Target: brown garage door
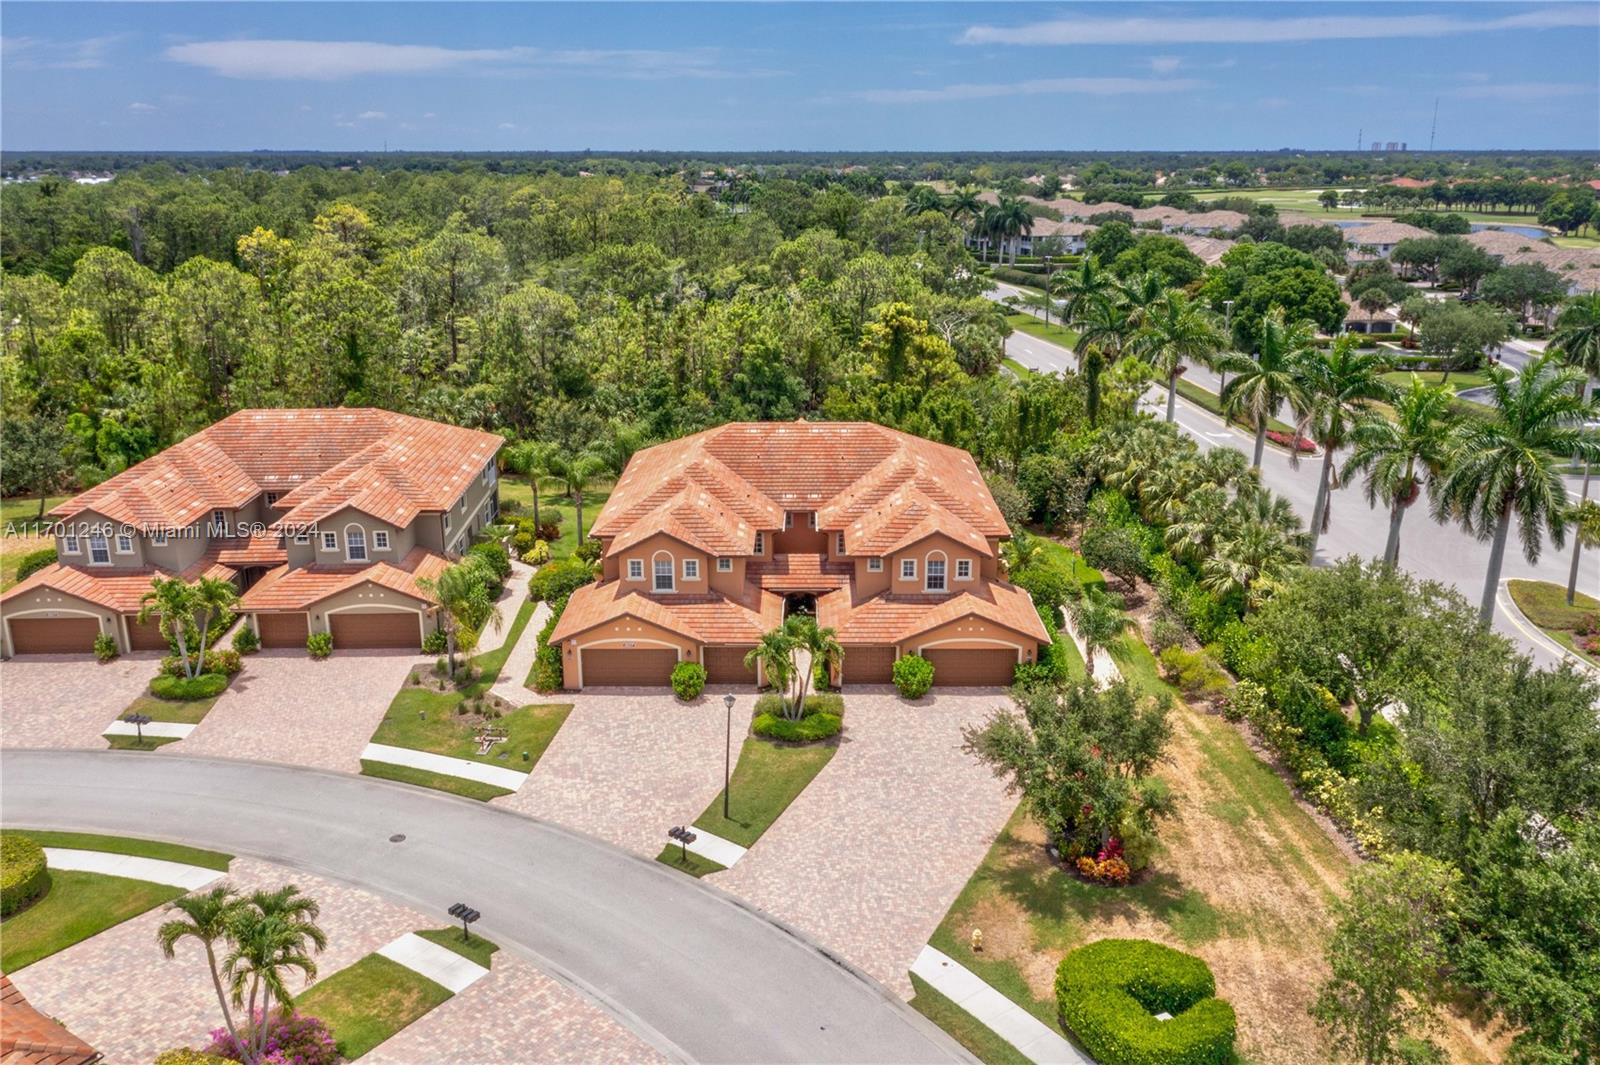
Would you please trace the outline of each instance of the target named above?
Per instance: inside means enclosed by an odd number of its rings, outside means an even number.
[[[329,615],[334,648],[338,650],[358,648],[403,648],[418,651],[421,642],[419,615],[409,611],[376,611],[372,612],[340,612]]]
[[[731,647],[706,647],[703,652],[708,684],[752,686],[756,683],[756,670],[745,667],[744,658],[751,648],[747,646]]]
[[[582,683],[584,687],[605,686],[667,686],[671,672],[678,660],[677,652],[671,649],[653,648],[595,648],[581,650],[582,662]]]
[[[97,618],[18,618],[10,621],[10,628],[15,654],[47,653],[77,653],[88,654],[92,652],[95,639],[101,630]]]
[[[277,614],[261,613],[256,615],[262,647],[305,647],[308,634],[308,616],[304,613],[291,613]]]
[[[923,651],[923,656],[934,666],[934,686],[1008,686],[1013,683],[1014,671],[1018,661],[1016,649],[942,649],[934,648]]]
[[[169,643],[160,630],[160,622],[153,618],[141,624],[136,619],[136,615],[128,615],[127,624],[131,648],[136,651],[169,651]]]
[[[883,684],[892,683],[892,668],[896,657],[893,646],[845,645],[842,669],[842,681],[848,684]]]

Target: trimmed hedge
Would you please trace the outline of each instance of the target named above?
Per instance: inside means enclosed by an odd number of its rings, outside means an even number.
[[[892,668],[893,681],[900,694],[906,699],[916,699],[922,697],[931,688],[934,677],[934,668],[928,660],[916,655],[906,655],[895,661]]]
[[[0,917],[8,916],[43,895],[50,888],[50,878],[44,849],[30,838],[14,833],[0,833]]]
[[[706,680],[706,671],[702,665],[692,662],[679,662],[673,669],[670,676],[670,685],[679,699],[686,702],[697,698],[705,688]]]
[[[1215,996],[1215,983],[1208,965],[1198,957],[1146,940],[1104,939],[1069,952],[1059,965],[1055,985],[1058,1009],[1063,1021],[1100,1065],[1220,1065],[1232,1061],[1237,1019],[1231,1005]],[[1156,1013],[1170,1013],[1171,1020],[1157,1020]]]
[[[783,742],[806,743],[830,738],[841,732],[844,709],[843,697],[837,693],[820,693],[807,696],[800,720],[790,720],[783,715],[783,698],[775,693],[767,693],[757,698],[751,729],[756,736]]]
[[[57,561],[57,550],[54,546],[37,549],[24,554],[19,563],[17,573],[17,580],[21,581],[39,570]]]
[[[227,688],[229,677],[223,673],[210,672],[200,674],[193,678],[175,677],[163,674],[153,679],[149,685],[152,696],[172,701],[191,701],[216,697]]]
[[[551,602],[551,615],[538,635],[534,666],[531,672],[531,684],[534,690],[543,693],[560,690],[564,684],[564,672],[561,648],[550,645],[549,640],[567,604],[567,595]],[[534,580],[538,580],[539,574],[535,574]]]

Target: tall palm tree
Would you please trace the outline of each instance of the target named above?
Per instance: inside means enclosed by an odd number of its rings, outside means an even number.
[[[933,187],[923,184],[916,184],[907,192],[903,213],[908,217],[914,217],[926,212],[942,212],[944,208],[944,199]]]
[[[786,697],[794,668],[792,636],[782,626],[763,634],[758,642],[745,656],[744,663],[747,669],[761,671],[768,685],[784,695],[780,700],[788,717],[788,709]]]
[[[1114,298],[1116,290],[1116,279],[1100,267],[1092,256],[1084,256],[1077,269],[1060,271],[1054,276],[1053,283],[1055,292],[1063,297],[1062,319],[1070,324],[1075,320],[1084,316],[1090,304]]]
[[[534,524],[536,528],[541,524],[540,505],[541,486],[544,479],[550,476],[550,457],[556,453],[557,445],[545,441],[525,440],[514,445],[503,452],[503,461],[510,471],[527,477],[531,488]]]
[[[224,992],[216,958],[216,944],[228,938],[230,926],[244,903],[232,885],[220,884],[203,893],[183,896],[173,901],[167,909],[182,915],[163,922],[157,930],[157,939],[163,956],[169,960],[174,958],[177,944],[184,939],[194,939],[202,945],[215,992],[227,1031],[237,1041],[238,1034],[228,998]]]
[[[311,955],[326,949],[327,935],[315,922],[320,910],[318,903],[291,884],[274,891],[256,891],[230,922],[231,947],[223,962],[223,972],[229,979],[233,1004],[247,1008],[249,1017],[256,1019],[248,1038],[247,1060],[254,1063],[263,1056],[273,1022],[272,1007],[274,998],[285,1007],[292,1007],[293,999],[285,977],[292,971],[299,971],[307,982],[315,978],[318,969]],[[261,1005],[257,1012],[258,993]]]
[[[239,599],[238,591],[231,581],[202,576],[194,585],[195,621],[198,631],[198,669],[204,669],[204,656],[209,630],[213,620],[232,609]]]
[[[1600,547],[1600,503],[1585,498],[1575,507],[1572,519],[1574,527],[1574,547],[1566,593],[1566,603],[1569,607],[1574,606],[1581,553],[1584,547]]]
[[[819,627],[814,617],[802,614],[793,614],[786,618],[783,627],[790,645],[796,691],[793,707],[789,711],[789,717],[796,718],[802,716],[809,685],[819,662],[829,669],[843,660],[844,652],[834,629]],[[804,656],[809,657],[809,668],[801,668],[800,660]]]
[[[141,597],[139,612],[136,619],[139,624],[145,624],[153,617],[158,619],[161,631],[169,635],[177,644],[185,677],[192,679],[197,673],[200,664],[191,661],[187,647],[187,626],[193,622],[196,606],[196,590],[180,578],[153,577],[151,590]]]
[[[455,676],[457,652],[463,648],[476,645],[478,634],[486,624],[498,631],[503,620],[499,606],[486,598],[482,582],[467,562],[446,567],[435,578],[417,578],[418,587],[438,601],[440,612],[440,620],[446,635],[448,672],[451,677]]]
[[[1163,275],[1154,270],[1133,275],[1120,281],[1117,286],[1117,298],[1127,309],[1130,320],[1136,329],[1147,324],[1159,304],[1163,302],[1169,292],[1181,291],[1169,288]]]
[[[1587,462],[1600,457],[1600,434],[1583,424],[1597,415],[1596,404],[1579,397],[1573,389],[1584,379],[1582,370],[1561,365],[1554,354],[1546,354],[1514,377],[1502,367],[1489,367],[1495,414],[1491,419],[1468,419],[1456,427],[1451,445],[1451,467],[1442,479],[1432,507],[1437,518],[1457,518],[1468,532],[1492,543],[1479,617],[1486,626],[1492,617],[1511,522],[1515,515],[1526,559],[1537,562],[1547,530],[1557,547],[1563,547],[1572,510],[1557,463],[1572,454]]]
[[[1376,351],[1361,351],[1353,337],[1341,336],[1326,350],[1314,348],[1300,360],[1303,399],[1295,429],[1296,436],[1309,435],[1324,448],[1311,524],[1308,559],[1314,560],[1317,543],[1328,522],[1331,492],[1336,486],[1335,454],[1345,443],[1353,423],[1373,402],[1393,400],[1394,388],[1381,377],[1385,366]],[[1299,466],[1299,448],[1290,448],[1291,467]]]
[[[982,215],[984,203],[980,198],[978,190],[972,186],[963,186],[952,192],[945,202],[945,208],[952,221],[974,221]]]
[[[576,544],[581,545],[584,539],[583,522],[583,495],[595,478],[606,470],[606,463],[602,457],[590,451],[573,453],[557,453],[550,456],[548,466],[550,476],[559,481],[574,503],[576,514]]]
[[[1569,298],[1556,318],[1548,350],[1556,351],[1565,362],[1584,371],[1586,376],[1579,390],[1588,388],[1588,378],[1600,377],[1600,292],[1592,292]],[[1582,496],[1587,501],[1590,488],[1592,464],[1585,462]]]
[[[1304,400],[1300,363],[1314,348],[1313,324],[1302,320],[1286,322],[1282,308],[1274,306],[1263,319],[1259,332],[1258,349],[1255,359],[1239,353],[1228,353],[1217,360],[1219,369],[1236,374],[1223,389],[1221,398],[1224,411],[1231,417],[1245,416],[1256,430],[1252,464],[1257,470],[1261,468],[1268,424],[1285,400],[1298,411]]]
[[[1083,595],[1072,602],[1067,608],[1077,631],[1085,646],[1085,666],[1088,674],[1092,679],[1094,657],[1097,651],[1107,651],[1120,635],[1132,627],[1134,621],[1124,613],[1119,599],[1097,587],[1085,588]]]
[[[1451,389],[1427,385],[1413,373],[1408,388],[1393,400],[1394,420],[1374,410],[1358,419],[1351,432],[1352,450],[1341,474],[1346,482],[1356,473],[1365,473],[1365,495],[1370,504],[1381,500],[1390,510],[1390,524],[1383,559],[1388,566],[1398,565],[1401,527],[1406,511],[1415,503],[1423,488],[1425,474],[1431,491],[1434,480],[1447,464],[1452,421],[1450,412],[1453,396]]]
[[[1032,232],[1033,218],[1022,201],[1016,197],[1001,196],[992,216],[997,233],[1001,241],[1001,256],[1003,260],[1005,250],[1009,245],[1011,253],[1011,262],[1015,263],[1017,245],[1021,236]]]
[[[1227,338],[1211,314],[1180,291],[1175,289],[1166,292],[1146,313],[1144,323],[1133,339],[1133,349],[1167,381],[1166,422],[1175,421],[1176,383],[1186,361],[1209,363],[1227,347]]]

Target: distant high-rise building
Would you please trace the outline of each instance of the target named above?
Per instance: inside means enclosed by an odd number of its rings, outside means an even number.
[[[1395,151],[1399,149],[1399,142],[1389,141],[1386,145],[1386,150],[1391,151]]]
[[[1408,150],[1407,142],[1400,142],[1399,150],[1403,152]]]
[[[1383,149],[1382,142],[1376,140],[1371,143],[1370,150],[1376,152],[1382,151]]]

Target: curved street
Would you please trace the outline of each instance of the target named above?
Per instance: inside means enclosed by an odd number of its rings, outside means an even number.
[[[726,894],[606,844],[508,811],[370,778],[260,763],[114,752],[11,749],[0,754],[0,802],[11,825],[104,832],[182,842],[260,858],[356,884],[441,916],[458,900],[483,912],[477,929],[590,995],[635,1031],[671,1056],[709,1062],[912,1062],[971,1061],[953,1041],[874,982],[804,938]]]

